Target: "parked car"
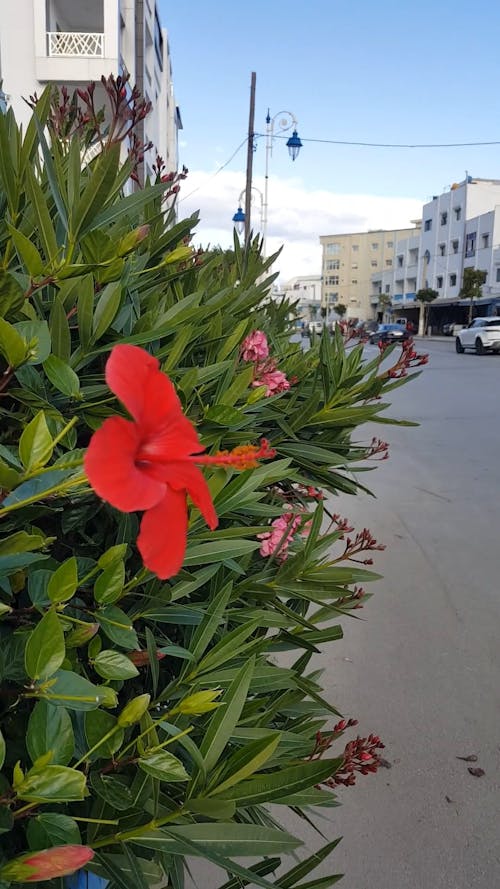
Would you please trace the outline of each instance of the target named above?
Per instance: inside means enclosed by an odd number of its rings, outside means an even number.
[[[500,317],[496,316],[491,316],[487,317],[481,317],[474,319],[468,327],[459,331],[455,340],[457,354],[463,354],[466,349],[474,349],[477,354],[481,355],[491,351],[496,353],[500,352]]]
[[[308,330],[309,334],[313,333],[317,334],[321,334],[325,325],[323,320],[314,320],[309,322]]]
[[[369,340],[370,344],[387,343],[404,342],[411,338],[411,333],[399,324],[386,323],[384,324],[380,324],[376,330],[370,334]]]

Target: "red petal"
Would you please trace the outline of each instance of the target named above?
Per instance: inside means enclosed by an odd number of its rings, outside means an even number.
[[[175,490],[185,490],[194,504],[200,511],[211,529],[214,530],[218,524],[218,519],[208,485],[200,469],[185,459],[184,461],[171,461],[163,468],[162,477],[169,487]]]
[[[137,544],[145,566],[161,579],[167,579],[177,574],[182,566],[186,547],[187,535],[187,515],[186,496],[184,491],[173,490],[168,486],[165,496],[157,505],[145,512],[142,519]]]
[[[137,468],[134,462],[139,442],[138,426],[120,417],[113,417],[106,420],[92,437],[84,459],[84,466],[89,482],[98,495],[123,512],[148,509],[155,505],[163,498],[166,488],[164,482],[154,479]]]
[[[89,847],[78,845],[69,845],[65,846],[54,847],[22,857],[23,863],[34,869],[30,875],[24,878],[28,882],[44,881],[72,874],[93,859],[94,851]]]
[[[160,412],[163,416],[173,410],[181,411],[180,403],[173,385],[167,376],[160,371],[158,360],[143,349],[131,345],[123,344],[114,347],[107,362],[105,374],[108,386],[117,396],[137,422],[142,425],[152,419],[151,413],[155,415]]]

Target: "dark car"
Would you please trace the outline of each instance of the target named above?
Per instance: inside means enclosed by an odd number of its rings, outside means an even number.
[[[378,326],[377,330],[370,334],[369,341],[372,344],[378,344],[379,342],[391,344],[398,342],[402,343],[411,338],[412,334],[401,325],[399,324],[390,324],[386,323]]]

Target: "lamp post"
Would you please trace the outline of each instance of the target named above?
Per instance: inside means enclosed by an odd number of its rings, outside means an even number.
[[[246,189],[243,189],[240,194],[238,200],[238,208],[235,214],[233,215],[232,220],[239,234],[242,234],[246,227],[246,214],[243,210],[242,203],[243,198],[246,194]],[[262,231],[263,223],[263,204],[264,200],[262,192],[256,186],[251,186],[250,190],[251,194],[255,192],[260,197],[260,226]]]
[[[293,128],[292,136],[286,142],[292,162],[296,159],[302,146],[297,130],[297,121],[294,115],[288,111],[280,111],[271,118],[269,110],[268,111],[266,121],[266,145],[265,178],[264,190],[262,231],[263,239],[263,255],[266,256],[266,249],[268,218],[268,196],[269,174],[269,161],[272,154],[272,146],[275,133],[275,122],[281,132],[285,132]]]

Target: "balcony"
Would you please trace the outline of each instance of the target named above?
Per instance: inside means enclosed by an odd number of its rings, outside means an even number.
[[[59,32],[47,32],[48,50],[49,57],[73,57],[100,58],[104,57],[104,33],[100,32],[73,32],[75,31]]]

